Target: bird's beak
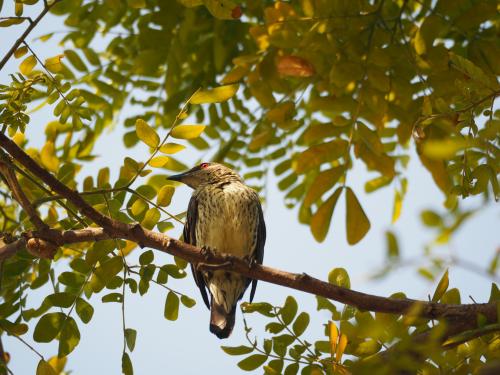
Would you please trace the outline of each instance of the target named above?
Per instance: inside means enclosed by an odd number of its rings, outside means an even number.
[[[185,172],[180,174],[174,175],[167,177],[167,180],[175,181],[179,182],[183,182],[183,179],[190,174],[188,173],[190,172]]]

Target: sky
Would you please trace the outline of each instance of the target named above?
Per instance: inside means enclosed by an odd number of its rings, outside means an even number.
[[[431,208],[441,211],[444,198],[414,153],[407,171],[408,189],[401,216],[395,225],[391,224],[394,188],[390,186],[371,194],[365,194],[363,188],[368,172],[358,163],[349,177],[349,183],[357,195],[371,222],[371,229],[367,236],[355,246],[348,246],[345,237],[345,220],[344,199],[340,200],[335,212],[328,237],[321,245],[315,241],[308,227],[297,223],[297,211],[285,208],[283,194],[276,189],[276,178],[270,174],[265,214],[267,237],[264,264],[292,272],[304,272],[321,279],[326,279],[329,271],[336,267],[344,267],[350,275],[352,288],[363,292],[387,296],[398,291],[404,291],[408,297],[427,300],[429,294],[433,293],[438,281],[430,282],[418,275],[417,268],[425,265],[424,246],[434,239],[434,234],[423,226],[419,218],[421,210]],[[166,290],[153,285],[145,296],[126,294],[126,326],[138,330],[136,347],[131,356],[135,374],[172,373],[182,374],[217,373],[235,374],[241,372],[235,364],[243,357],[231,357],[222,352],[220,345],[236,346],[246,344],[241,316],[238,310],[235,328],[231,337],[223,342],[208,331],[209,314],[190,275],[184,279],[175,281],[171,286],[197,299],[197,305],[191,309],[181,308],[178,321],[172,322],[163,318]],[[101,294],[91,300],[95,310],[93,320],[86,325],[78,321],[82,337],[79,345],[70,356],[67,367],[74,375],[87,374],[120,374],[122,345],[121,304],[100,302]],[[500,245],[497,231],[499,220],[498,204],[490,203],[483,207],[452,239],[449,245],[435,249],[438,254],[452,254],[475,265],[484,266]],[[123,125],[118,120],[112,132],[106,132],[97,142],[95,152],[100,157],[83,168],[80,176],[96,175],[98,169],[107,166],[116,171],[126,156],[145,161],[149,155],[148,150],[140,145],[132,149],[125,149],[122,143]],[[314,296],[259,281],[255,298],[256,302],[265,301],[280,305],[288,295],[293,295],[299,302],[300,309],[311,313],[311,322],[306,335],[309,341],[322,340],[323,328],[329,317],[325,312],[316,312],[316,301]],[[463,302],[471,302],[468,295],[478,302],[487,301],[492,279],[459,267],[450,267],[450,287],[460,288]],[[3,335],[4,348],[11,356],[10,368],[16,374],[34,374],[39,358],[24,345],[15,339]],[[371,276],[383,267],[386,251],[385,232],[388,228],[398,235],[402,257],[408,260],[406,267],[391,273],[387,277],[375,280]],[[44,143],[43,131],[46,124],[52,119],[50,109],[43,109],[33,114],[26,133],[30,146],[38,147]],[[0,56],[4,55],[26,26],[22,25],[8,30],[0,29]],[[49,16],[40,23],[28,40],[47,33],[64,29],[60,18]],[[189,188],[183,186],[176,190],[170,212],[185,212],[191,192]],[[46,43],[33,43],[36,52],[42,59],[62,53],[63,47],[56,45],[57,38]],[[30,330],[23,338],[48,358],[57,353],[57,344],[38,344],[33,341],[32,336],[35,321],[30,324]],[[267,322],[254,315],[247,315],[247,321],[259,339],[265,337],[264,326]],[[12,59],[0,73],[0,84],[9,83],[8,74],[16,71],[20,62]],[[29,303],[35,305],[43,299],[45,288],[30,294]],[[171,262],[171,256],[155,252],[156,265]],[[13,15],[11,3],[6,1],[0,16]],[[477,207],[483,203],[474,197],[465,202],[466,207]],[[186,152],[179,157],[188,164],[193,162],[194,157]],[[168,234],[176,237],[180,236],[181,228],[177,227]],[[132,263],[142,251],[137,249],[130,257]]]

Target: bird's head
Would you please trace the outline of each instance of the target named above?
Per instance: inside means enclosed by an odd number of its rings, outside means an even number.
[[[201,185],[213,184],[228,180],[232,180],[241,181],[239,175],[229,168],[219,163],[205,162],[194,167],[186,172],[168,177],[168,180],[178,181],[187,185],[194,189],[198,188]]]

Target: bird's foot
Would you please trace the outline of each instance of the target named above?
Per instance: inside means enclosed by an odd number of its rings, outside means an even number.
[[[213,249],[207,246],[203,246],[202,248],[201,246],[201,255],[206,259],[204,260],[208,260],[211,258],[215,255],[215,249]]]
[[[257,263],[257,261],[254,256],[248,255],[243,257],[243,261],[247,264],[248,269],[252,269]]]

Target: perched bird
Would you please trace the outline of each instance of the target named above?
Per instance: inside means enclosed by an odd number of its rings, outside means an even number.
[[[266,230],[261,206],[257,192],[244,184],[239,175],[224,165],[216,163],[203,163],[186,172],[169,177],[170,180],[179,181],[194,189],[187,211],[187,218],[183,234],[185,242],[201,248],[242,258],[250,262],[261,264],[263,259]],[[249,279],[237,273],[221,270],[208,270],[191,265],[194,278],[205,303],[211,312],[210,321],[210,331],[220,338],[226,338],[231,334],[235,321],[235,307],[252,281],[250,303],[254,297],[257,281]],[[207,288],[210,295],[210,302],[207,293]]]

